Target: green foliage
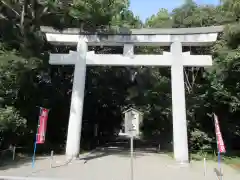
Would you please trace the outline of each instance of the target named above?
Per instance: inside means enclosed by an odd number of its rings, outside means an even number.
[[[20,89],[20,82],[22,77],[26,71],[30,71],[36,68],[37,66],[36,59],[32,58],[28,59],[30,60],[21,57],[20,53],[13,49],[12,51],[8,51],[7,49],[2,46],[1,48],[0,46],[0,72],[1,70],[0,79],[0,83],[1,81],[0,88],[0,97],[4,98],[4,103],[8,105],[13,105],[16,101],[18,93]]]
[[[211,145],[212,142],[213,144],[213,138],[210,138],[207,133],[205,133],[197,129],[195,129],[191,132],[190,141],[190,146],[191,150],[196,150],[196,149],[204,151],[208,150],[212,148]]]
[[[22,118],[17,110],[13,107],[8,106],[5,108],[0,108],[0,132],[2,133],[8,130],[10,130],[14,133],[20,135],[22,134],[21,130],[20,132],[16,132],[20,129],[18,128],[22,128],[26,127],[26,120]]]
[[[152,15],[151,17],[147,19],[145,25],[148,27],[163,28],[167,28],[172,27],[172,22],[171,17],[168,11],[169,10],[164,9],[160,9],[158,13],[156,15]]]
[[[24,134],[26,126],[26,119],[22,118],[18,111],[13,107],[9,106],[8,106],[4,108],[0,108],[0,147],[2,148],[7,147],[7,149],[10,144],[15,144],[19,143],[18,141],[18,137],[22,137]]]

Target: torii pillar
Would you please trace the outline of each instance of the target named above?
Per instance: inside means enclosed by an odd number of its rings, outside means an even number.
[[[86,57],[88,49],[88,44],[84,41],[80,40],[77,45],[77,53],[73,60],[76,60],[74,72],[74,77],[72,90],[71,101],[70,113],[68,127],[68,131],[66,149],[67,158],[77,157],[79,155],[80,149],[80,142],[82,126],[83,105],[84,101],[85,80],[86,74]]]

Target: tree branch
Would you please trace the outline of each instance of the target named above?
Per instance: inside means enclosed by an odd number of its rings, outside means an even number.
[[[18,16],[20,17],[20,14],[9,5],[3,0],[1,0],[2,4],[3,4],[13,12]]]
[[[186,78],[186,82],[185,82],[188,92],[191,93],[191,88],[192,88],[188,78],[188,76],[185,69],[184,70],[184,74]]]
[[[0,14],[0,19],[10,20],[8,18],[1,13]]]

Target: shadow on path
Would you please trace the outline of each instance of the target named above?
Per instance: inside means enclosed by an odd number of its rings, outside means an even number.
[[[112,155],[116,155],[121,157],[125,157],[129,158],[130,156],[130,143],[129,139],[119,139],[112,142],[106,143],[104,146],[98,147],[89,153],[84,155],[80,156],[79,160],[84,160],[84,163],[86,163],[91,160],[103,157]],[[139,157],[144,156],[148,153],[163,153],[165,152],[160,152],[158,148],[158,145],[151,145],[141,142],[143,141],[138,140],[134,140],[134,152],[133,154],[134,158],[138,158]]]
[[[0,165],[0,170],[5,170],[14,168],[18,168],[20,166],[29,166],[32,162],[32,157],[28,156],[24,156],[20,155],[22,156],[17,156],[16,155],[15,160],[10,159],[2,161]],[[48,157],[36,157],[35,160],[40,160],[45,159]]]

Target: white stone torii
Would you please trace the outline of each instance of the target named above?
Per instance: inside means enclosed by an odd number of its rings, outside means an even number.
[[[204,34],[201,32],[184,34],[184,30],[179,34],[179,28],[175,34],[171,31],[173,35],[164,42],[156,36],[159,34],[152,34],[155,38],[154,45],[170,45],[170,52],[164,52],[163,55],[134,55],[134,44],[146,45],[146,43],[151,43],[151,40],[143,40],[141,36],[152,36],[150,35],[136,33],[134,39],[117,36],[111,37],[101,43],[104,44],[118,45],[119,41],[124,47],[123,55],[96,54],[88,51],[88,45],[101,42],[101,39],[94,35],[92,37],[81,35],[62,33],[63,34],[49,32],[45,26],[41,31],[46,32],[47,40],[54,43],[59,42],[66,44],[73,43],[73,40],[77,46],[77,52],[72,51],[68,54],[50,54],[50,64],[57,65],[75,65],[70,113],[66,150],[67,157],[76,157],[79,153],[81,134],[82,117],[83,109],[84,93],[85,83],[86,65],[98,65],[102,66],[106,65],[117,66],[171,66],[172,105],[173,123],[174,155],[176,161],[183,163],[189,162],[186,114],[184,77],[183,68],[185,66],[212,66],[212,60],[211,56],[205,55],[190,55],[190,52],[182,52],[182,45],[196,45],[197,43],[204,46],[215,41],[217,37],[217,33],[222,31],[222,27],[215,27],[216,30],[204,29],[209,32]],[[205,38],[197,38],[197,36],[201,36],[203,34]],[[205,30],[200,27],[198,31]],[[169,34],[169,29],[165,31]],[[161,34],[160,33],[161,37],[166,37]],[[130,35],[131,38],[134,35]]]

